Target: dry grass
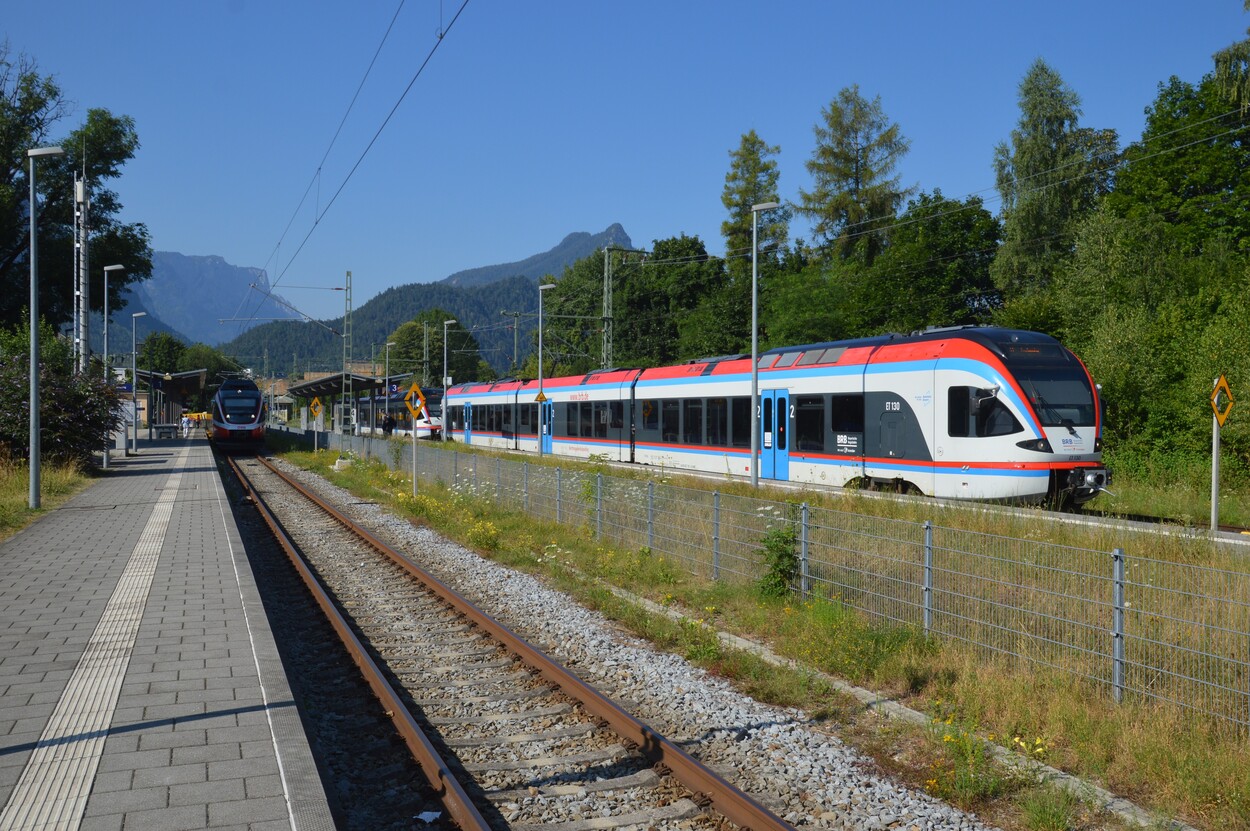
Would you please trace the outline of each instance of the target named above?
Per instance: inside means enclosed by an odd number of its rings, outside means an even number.
[[[40,471],[40,510],[29,509],[29,465],[26,461],[0,458],[0,540],[6,539],[31,523],[44,511],[53,510],[73,495],[89,485],[94,478],[72,466],[42,465]]]

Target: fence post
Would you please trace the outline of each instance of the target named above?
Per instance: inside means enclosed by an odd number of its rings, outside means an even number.
[[[1114,699],[1118,704],[1122,701],[1125,684],[1125,586],[1125,555],[1123,549],[1117,548],[1113,551],[1113,579],[1114,585],[1113,596],[1113,666],[1112,679],[1114,690]]]
[[[453,468],[451,480],[451,487],[454,489],[457,483],[459,474],[458,471],[458,459],[461,454],[453,452],[451,455],[453,459]]]
[[[522,466],[523,470],[523,502],[524,510],[527,514],[530,510],[529,501],[528,476],[528,462],[523,462]]]
[[[714,581],[719,579],[720,561],[720,496],[719,491],[713,491],[713,564],[712,577]]]
[[[801,538],[800,561],[800,594],[803,601],[807,600],[809,589],[809,504],[805,502],[801,506]]]
[[[926,520],[923,525],[924,530],[923,601],[923,627],[926,634],[930,633],[932,620],[933,558],[933,527],[931,521]]]
[[[602,473],[596,473],[596,540],[602,540],[602,520],[603,516],[602,495],[602,488],[603,478]]]
[[[648,481],[647,514],[647,546],[649,550],[654,550],[654,482]]]
[[[562,523],[562,484],[561,469],[557,467],[555,471],[556,475],[556,523]]]
[[[474,455],[473,459],[471,484],[474,497],[478,497],[478,489],[479,485],[478,480],[478,457]]]

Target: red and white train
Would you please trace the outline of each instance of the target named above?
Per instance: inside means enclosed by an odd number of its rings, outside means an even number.
[[[1080,505],[1110,484],[1102,459],[1100,393],[1082,362],[1055,339],[1039,333],[988,327],[959,328],[778,348],[760,354],[758,364],[759,478],[840,486],[871,485],[945,498]],[[650,369],[615,369],[543,380],[541,406],[535,379],[461,384],[447,390],[443,420],[449,438],[473,445],[538,453],[584,458],[595,458],[751,477],[751,358],[739,355]]]
[[[209,439],[218,447],[238,446],[256,447],[264,444],[267,415],[267,407],[264,397],[252,380],[245,378],[232,378],[224,380],[212,399],[211,412],[211,423],[208,430]]]

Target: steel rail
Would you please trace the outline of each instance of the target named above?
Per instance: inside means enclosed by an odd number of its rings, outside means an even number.
[[[650,761],[663,765],[686,787],[708,799],[714,809],[736,825],[754,831],[795,831],[792,827],[745,793],[696,760],[671,741],[621,708],[596,689],[588,685],[561,664],[517,635],[431,574],[354,522],[324,500],[287,476],[263,457],[256,458],[260,462],[385,556],[410,573],[467,618],[520,657],[546,680],[583,704],[589,714],[601,719],[623,738],[634,743]]]
[[[447,810],[449,815],[462,831],[490,831],[491,826],[479,811],[436,749],[365,649],[324,589],[284,529],[233,458],[227,457],[232,469],[253,503],[277,539],[385,710]],[[281,472],[267,465],[287,483],[292,483]]]

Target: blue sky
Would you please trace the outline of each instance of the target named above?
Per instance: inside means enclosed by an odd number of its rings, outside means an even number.
[[[433,281],[465,268],[515,261],[552,247],[571,231],[598,232],[619,221],[637,246],[684,233],[701,237],[711,253],[723,253],[721,196],[730,153],[750,129],[777,146],[783,200],[811,186],[804,166],[814,147],[813,127],[841,88],[857,83],[865,97],[877,97],[912,145],[899,170],[904,184],[958,198],[977,193],[996,212],[991,156],[1018,121],[1017,86],[1033,60],[1043,57],[1082,98],[1082,126],[1117,129],[1123,144],[1138,138],[1158,84],[1173,75],[1195,83],[1212,68],[1211,53],[1243,37],[1250,22],[1240,0],[1056,2],[722,2],[558,0],[547,2],[424,0],[400,0],[134,0],[46,3],[8,3],[1,30],[13,54],[25,53],[56,78],[76,109],[53,133],[64,136],[94,106],[134,117],[142,147],[113,186],[125,204],[124,219],[148,224],[156,250],[220,255],[232,264],[266,268],[279,293],[314,318],[342,315],[343,294],[301,286],[338,287],[350,269],[355,307],[392,285]],[[393,17],[395,24],[337,140],[327,149]],[[791,235],[811,238],[803,219],[796,217]],[[432,59],[403,95],[437,42]]]

